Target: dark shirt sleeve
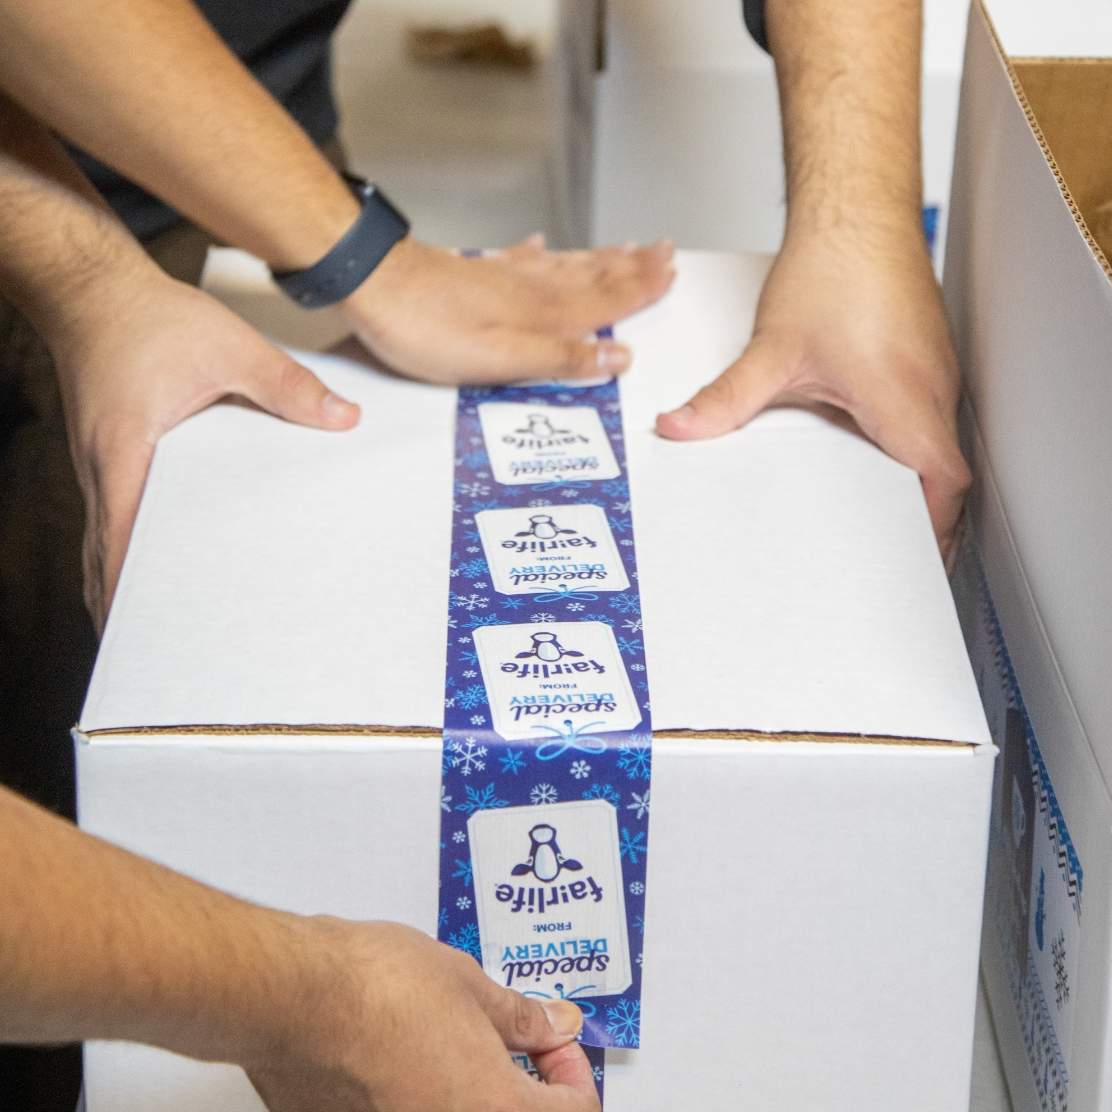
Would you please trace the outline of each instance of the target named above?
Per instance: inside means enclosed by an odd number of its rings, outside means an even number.
[[[764,50],[769,51],[765,21],[765,0],[742,0],[744,19],[746,26],[756,43]]]

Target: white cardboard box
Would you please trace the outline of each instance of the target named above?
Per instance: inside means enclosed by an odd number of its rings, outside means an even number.
[[[916,477],[837,422],[798,409],[768,412],[741,433],[701,444],[666,443],[651,432],[654,415],[718,372],[746,341],[767,258],[682,254],[676,287],[662,304],[618,329],[639,355],[622,388],[655,730],[650,883],[644,946],[643,1050],[608,1055],[607,1107],[618,1112],[789,1108],[821,1112],[965,1112],[968,1098],[989,794],[994,753]],[[77,736],[81,824],[88,829],[246,897],[300,911],[396,919],[433,932],[437,909],[440,737],[455,392],[404,382],[342,357],[310,356],[307,362],[365,413],[359,429],[343,436],[292,427],[240,406],[217,406],[175,430],[160,444]],[[260,1106],[240,1072],[133,1046],[92,1044],[86,1053],[89,1112],[255,1112]]]
[[[1041,38],[1019,33],[1003,18],[997,37],[982,6],[975,4],[970,18],[945,280],[947,303],[970,392],[964,434],[977,479],[970,505],[973,538],[954,584],[994,738],[1002,753],[995,786],[983,959],[988,992],[1015,1112],[1104,1112],[1112,1106],[1112,797],[1112,688],[1108,681],[1112,599],[1107,563],[1112,544],[1112,278],[1107,254],[1112,248],[1112,21],[1107,6],[1073,2],[1057,6]],[[1040,49],[1067,57],[1014,58]]]

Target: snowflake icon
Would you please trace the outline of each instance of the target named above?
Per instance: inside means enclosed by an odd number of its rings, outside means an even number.
[[[470,579],[481,577],[487,574],[488,568],[486,560],[480,557],[462,561],[459,567],[460,574]]]
[[[493,613],[480,615],[476,613],[471,613],[469,619],[465,628],[473,629],[491,626],[508,624],[506,620]]]
[[[623,621],[623,628],[632,633],[642,632],[642,620],[640,618],[636,619]]]
[[[528,502],[528,506],[531,508],[543,508],[552,505],[551,500],[540,498],[533,499]]]
[[[491,490],[490,485],[477,481],[468,481],[456,483],[456,490],[459,495],[470,498],[478,498],[485,497],[490,494]]]
[[[483,771],[486,766],[487,747],[479,744],[474,737],[468,736],[461,743],[457,738],[449,742],[450,762],[452,768],[458,769],[463,776],[468,776],[474,771]]]
[[[633,792],[630,795],[632,802],[626,805],[626,809],[635,811],[635,817],[639,820],[643,820],[650,810],[650,790],[646,789],[643,795]]]
[[[465,832],[461,830],[454,832],[452,838],[453,842],[460,844],[466,841],[467,836]]]
[[[646,670],[644,665],[637,663],[629,665],[629,670],[636,672],[642,672]]]
[[[600,1084],[604,1079],[604,1071],[603,1067],[599,1065],[592,1066],[592,1075],[595,1082]]]
[[[473,923],[467,923],[458,930],[450,933],[448,937],[448,944],[470,955],[477,960],[481,960],[481,951],[479,933],[477,925]]]
[[[550,623],[556,621],[556,616],[548,612],[541,611],[530,616],[530,622],[535,623]]]
[[[489,606],[490,600],[488,596],[484,596],[473,592],[466,595],[452,593],[450,602],[451,606],[462,609],[469,613],[473,613],[477,610],[484,609]]]
[[[617,644],[620,652],[627,654],[634,654],[643,651],[643,643],[644,642],[623,636],[617,637]]]
[[[536,785],[531,789],[529,794],[530,802],[535,805],[551,804],[557,802],[558,794],[556,788],[550,784],[546,783],[541,783]]]
[[[621,614],[639,615],[640,611],[639,601],[636,595],[628,592],[621,592],[614,595],[610,603],[611,607]]]
[[[620,803],[620,794],[609,784],[605,784],[593,783],[590,787],[582,793],[582,798],[587,799],[602,799],[616,806]]]
[[[470,861],[462,859],[455,859],[455,868],[451,874],[453,878],[461,880],[465,886],[470,886],[473,882],[473,869]]]
[[[524,766],[525,761],[524,754],[520,751],[508,749],[498,757],[502,767],[503,772],[517,775]]]
[[[470,897],[466,896],[462,896],[456,899],[456,907],[461,910],[469,910],[472,904]]]
[[[644,894],[645,889],[644,884],[639,881],[634,881],[629,884],[628,889],[631,895],[640,896]]]
[[[634,1047],[639,1046],[640,1002],[621,998],[615,1006],[606,1008],[606,1029],[618,1047]]]
[[[570,769],[571,775],[577,779],[586,779],[590,773],[591,767],[589,763],[584,760],[577,760],[572,763]]]
[[[474,726],[479,726],[485,724],[486,720],[485,716],[480,714],[470,716],[469,722]]]
[[[470,786],[465,786],[466,801],[457,805],[455,810],[471,815],[478,811],[482,810],[503,808],[508,806],[508,801],[497,797],[493,781],[481,790]]]
[[[512,596],[509,596],[501,601],[502,608],[503,607],[510,610],[517,610],[522,608],[522,600],[519,599]]]
[[[456,697],[459,706],[465,710],[472,710],[487,704],[486,688],[480,684],[473,684],[458,693]]]
[[[578,490],[570,487],[561,490],[561,494],[563,498],[573,499],[579,496]]]
[[[647,744],[647,740],[633,734],[630,739],[620,743],[617,761],[618,765],[631,780],[640,779],[649,780],[651,771],[651,750]]]
[[[441,797],[440,801],[441,809],[447,812],[451,811],[450,803],[453,797],[447,793],[446,787],[442,784],[441,787]]]
[[[471,668],[463,671],[462,674],[463,678],[472,679],[476,677],[477,673],[475,669]]]
[[[628,859],[633,866],[639,864],[640,856],[647,852],[646,835],[644,831],[640,831],[632,835],[629,830],[621,827],[621,836],[619,842],[620,857]]]
[[[567,610],[574,612],[579,612],[584,610],[584,603],[574,601],[567,603]]]

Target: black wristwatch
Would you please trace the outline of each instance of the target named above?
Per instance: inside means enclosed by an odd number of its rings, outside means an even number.
[[[410,223],[377,186],[345,173],[345,179],[361,203],[361,212],[353,225],[330,252],[312,266],[297,271],[271,272],[275,282],[284,293],[304,308],[318,308],[339,302],[365,281],[395,245],[409,233]]]

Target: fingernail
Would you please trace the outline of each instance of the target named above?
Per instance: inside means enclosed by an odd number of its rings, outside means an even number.
[[[696,412],[693,406],[687,404],[665,415],[683,426],[691,423],[695,417]]]
[[[579,1034],[583,1023],[583,1015],[579,1008],[573,1003],[565,1000],[554,1000],[542,1003],[547,1018],[554,1032],[562,1037],[573,1038]]]
[[[600,342],[596,346],[596,358],[598,369],[613,373],[626,369],[631,363],[631,354],[628,348],[617,344]]]
[[[621,245],[621,251],[626,254],[632,254],[638,249],[638,245],[636,241],[627,241]]]
[[[321,405],[322,411],[327,419],[334,422],[347,421],[359,413],[359,407],[330,392],[324,396]]]
[[[674,252],[674,243],[670,240],[665,239],[657,242],[652,248],[653,253],[663,260],[670,260]]]

